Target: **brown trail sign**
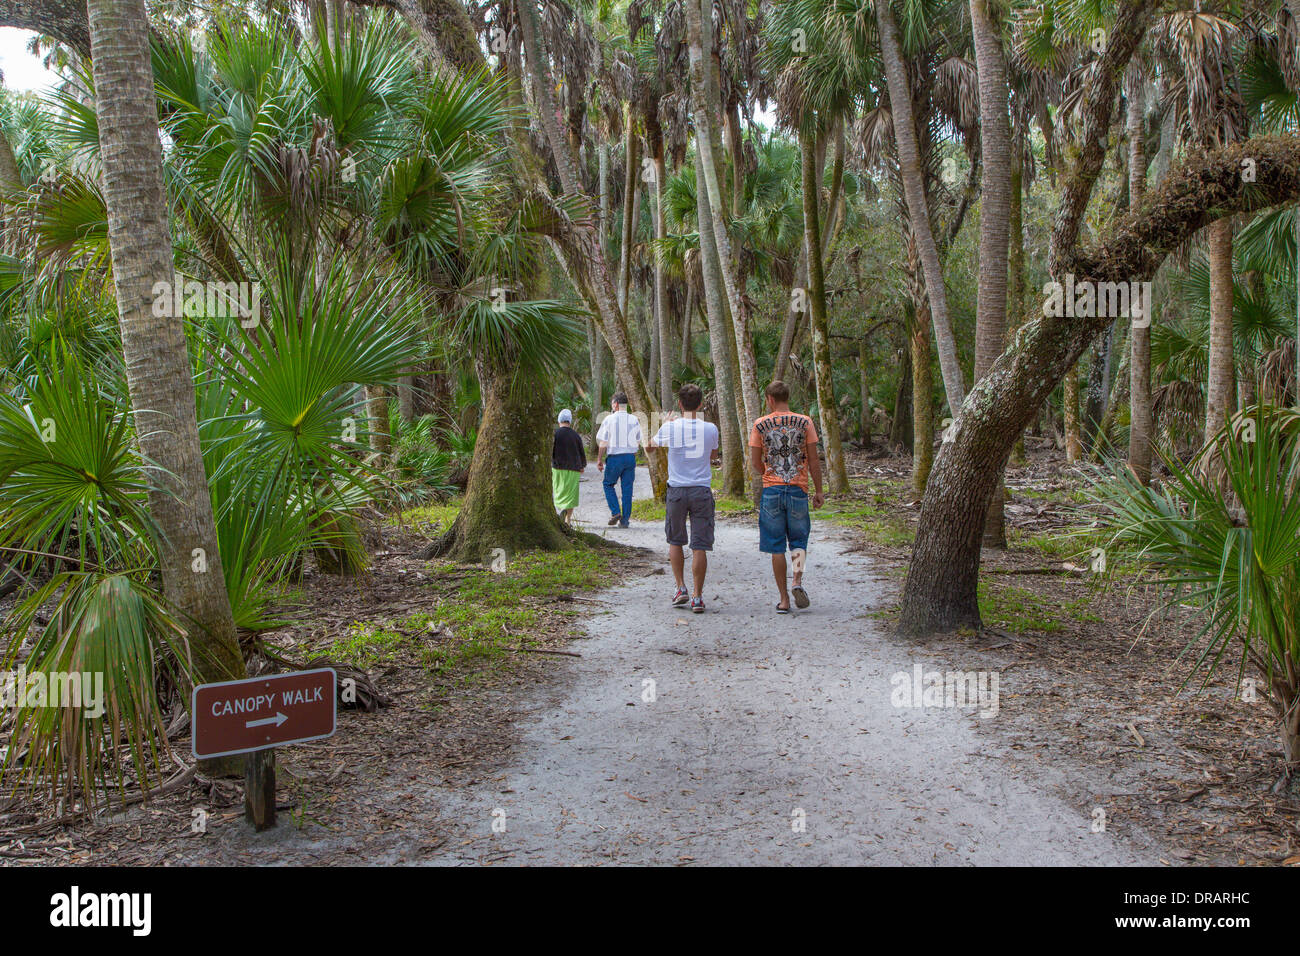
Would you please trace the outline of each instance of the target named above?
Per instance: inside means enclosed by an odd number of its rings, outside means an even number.
[[[203,759],[247,753],[246,770],[246,817],[259,831],[275,825],[274,755],[265,752],[271,748],[329,737],[336,731],[336,673],[331,667],[195,686],[192,696],[192,749],[196,758]]]

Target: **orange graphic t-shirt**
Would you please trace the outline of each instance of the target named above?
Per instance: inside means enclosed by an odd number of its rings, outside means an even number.
[[[814,447],[818,442],[818,435],[813,421],[809,416],[784,410],[761,417],[752,426],[748,446],[764,449],[765,470],[763,476],[763,487],[788,484],[795,484],[807,492],[809,485],[808,454],[817,454]]]

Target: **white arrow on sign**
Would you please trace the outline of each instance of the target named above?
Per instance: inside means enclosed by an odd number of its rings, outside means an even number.
[[[288,719],[283,713],[277,712],[277,716],[246,722],[246,728],[253,728],[273,724],[278,727]]]

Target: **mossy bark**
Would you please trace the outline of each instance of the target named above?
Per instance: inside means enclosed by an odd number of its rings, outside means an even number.
[[[553,435],[549,385],[542,377],[522,371],[513,375],[497,370],[481,370],[483,411],[466,491],[458,517],[449,532],[418,555],[425,558],[443,556],[466,562],[491,563],[501,549],[507,558],[522,550],[562,550],[574,544],[553,508],[550,463]]]

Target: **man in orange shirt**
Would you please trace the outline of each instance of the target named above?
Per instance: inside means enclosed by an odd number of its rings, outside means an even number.
[[[751,465],[756,473],[761,473],[764,485],[759,512],[760,550],[772,555],[772,566],[780,597],[776,609],[779,614],[789,613],[791,594],[798,608],[807,608],[810,602],[802,582],[810,524],[808,493],[810,475],[815,490],[811,506],[818,509],[824,503],[820,463],[816,447],[819,439],[812,418],[789,410],[789,389],[782,381],[773,381],[766,390],[768,414],[755,421],[750,433]],[[791,551],[793,582],[788,594],[785,551]]]

